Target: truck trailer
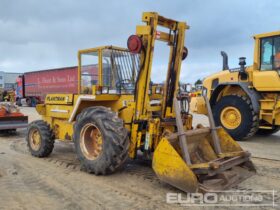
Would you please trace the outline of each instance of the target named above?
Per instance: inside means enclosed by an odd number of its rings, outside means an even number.
[[[77,79],[78,73],[78,66],[73,66],[71,67],[67,67],[51,69],[37,71],[27,72],[19,76],[16,81],[16,101],[17,105],[21,106],[24,99],[28,106],[35,106],[39,103],[43,103],[47,94],[52,93],[77,93],[78,89],[78,77]]]

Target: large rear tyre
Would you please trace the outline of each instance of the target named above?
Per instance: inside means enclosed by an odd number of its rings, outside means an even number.
[[[96,174],[96,175],[103,174],[103,175],[112,173],[122,166],[128,156],[129,142],[128,133],[124,126],[123,120],[117,117],[116,113],[113,112],[107,108],[98,106],[100,107],[91,107],[84,110],[77,118],[74,128],[74,142],[77,155],[82,165],[82,168],[88,172]]]
[[[246,139],[252,136],[257,132],[258,128],[258,117],[255,113],[252,105],[250,99],[244,96],[235,95],[223,96],[214,106],[213,109],[213,115],[217,126],[222,126],[233,138],[233,139],[241,141]]]
[[[26,139],[28,147],[32,155],[36,157],[46,157],[50,155],[54,147],[54,135],[50,127],[45,121],[41,120],[37,120],[29,124],[27,131],[27,135]]]
[[[260,129],[257,131],[257,135],[268,136],[273,134],[279,131],[280,130],[280,126],[275,126],[275,128],[271,129]]]

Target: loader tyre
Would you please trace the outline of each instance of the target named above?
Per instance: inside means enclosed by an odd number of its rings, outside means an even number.
[[[257,132],[258,128],[258,116],[254,111],[250,99],[245,96],[235,95],[223,96],[214,106],[213,109],[213,115],[217,126],[221,126],[231,135],[233,139],[241,141],[246,139],[252,136]]]
[[[55,138],[53,133],[49,125],[45,121],[41,120],[37,120],[29,124],[27,131],[27,138],[26,136],[27,145],[32,155],[36,157],[46,157],[50,155],[54,147],[54,140]]]
[[[127,158],[128,154],[129,144],[128,133],[124,126],[123,120],[122,120],[112,111],[107,108],[100,106],[96,107],[91,107],[84,110],[77,118],[76,122],[74,126],[74,133],[73,137],[76,151],[78,158],[82,165],[82,169],[90,173],[93,173],[97,175],[102,174],[104,175],[112,173],[121,167]]]
[[[275,128],[271,129],[260,129],[257,131],[257,135],[268,136],[273,134],[279,131],[280,130],[280,126],[275,126]]]

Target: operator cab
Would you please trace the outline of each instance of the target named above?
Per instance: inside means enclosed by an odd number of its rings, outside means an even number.
[[[253,86],[259,91],[280,91],[279,86],[280,88],[280,77],[279,79],[280,71],[280,31],[275,31],[277,32],[272,32],[258,35],[254,36],[255,40],[255,47],[253,73]]]
[[[260,70],[264,71],[269,70],[275,70],[279,71],[280,69],[280,37],[279,35],[277,36],[267,37],[261,38],[261,61]]]
[[[80,80],[79,89],[81,94],[134,94],[135,85],[137,77],[139,70],[139,54],[134,54],[130,53],[127,49],[111,46],[104,46],[106,47],[101,47],[79,51],[79,74]]]

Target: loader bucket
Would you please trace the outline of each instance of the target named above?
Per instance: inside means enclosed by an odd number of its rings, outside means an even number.
[[[0,130],[13,130],[19,128],[26,128],[28,125],[28,117],[23,115],[19,110],[13,103],[9,102],[1,102],[0,105]]]
[[[238,143],[231,138],[222,128],[217,128],[217,133],[220,145],[221,153],[217,154],[215,151],[215,145],[212,137],[210,128],[200,128],[186,131],[183,134],[170,134],[162,138],[157,147],[154,153],[153,160],[153,168],[159,179],[185,192],[207,192],[224,190],[234,186],[256,173],[254,166],[250,160],[250,154],[242,150]],[[190,159],[188,164],[184,158],[183,151],[180,145],[179,138],[181,135],[185,136]]]
[[[184,191],[189,191],[194,192],[198,187],[198,181],[196,176],[186,163],[184,161],[175,149],[165,137],[160,142],[156,149],[154,153],[153,160],[153,169],[157,175],[159,179]]]

